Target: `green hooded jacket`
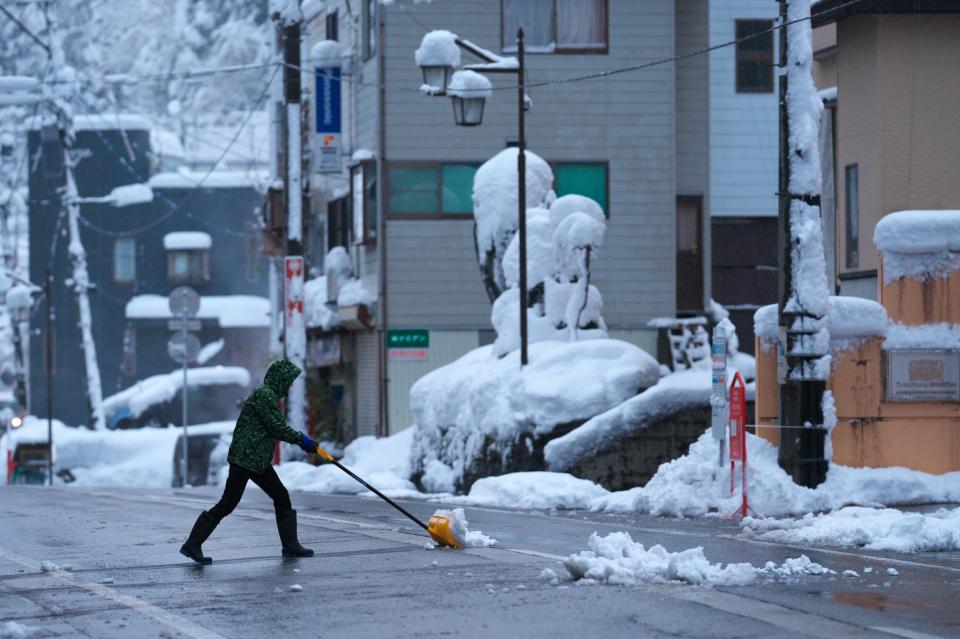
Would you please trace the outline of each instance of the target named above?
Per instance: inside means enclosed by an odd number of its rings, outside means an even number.
[[[235,427],[227,461],[259,474],[266,470],[272,460],[276,441],[282,440],[292,444],[301,444],[302,435],[288,425],[279,408],[279,402],[285,398],[292,383],[302,373],[301,369],[286,359],[282,359],[272,363],[265,375],[263,384],[254,389],[243,405]]]

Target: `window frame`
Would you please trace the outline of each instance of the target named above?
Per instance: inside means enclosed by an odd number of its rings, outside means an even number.
[[[192,249],[188,250],[167,250],[167,278],[170,283],[199,285],[208,283],[210,279],[210,255],[208,249]],[[188,272],[186,277],[179,277],[175,275],[174,266],[176,255],[187,255],[188,263]]]
[[[860,229],[859,202],[859,168],[858,163],[849,163],[844,168],[844,217],[845,223],[844,246],[844,259],[845,269],[859,268],[859,233]],[[855,198],[851,198],[851,175],[853,175],[856,186]]]
[[[334,9],[325,15],[325,39],[335,41],[339,41],[339,18],[337,9]]]
[[[479,169],[483,162],[467,161],[392,161],[387,164],[384,176],[386,187],[384,200],[389,211],[387,216],[387,220],[464,220],[473,218],[473,211],[466,213],[442,213],[443,201],[443,168],[447,166],[469,166]],[[389,205],[390,199],[393,192],[390,180],[390,171],[395,168],[429,168],[435,171],[437,190],[437,213],[394,213]]]
[[[126,237],[118,237],[114,239],[113,252],[113,261],[112,278],[114,283],[124,285],[131,285],[136,283],[137,273],[136,263],[137,259],[137,248],[136,239],[130,235]],[[122,279],[117,277],[118,255],[118,246],[120,242],[128,242],[131,246],[130,256],[131,266],[131,277],[128,279]]]
[[[353,223],[352,218],[352,194],[349,196],[345,195],[327,202],[327,219],[326,234],[327,252],[338,246],[348,249],[352,244]]]
[[[377,210],[378,202],[375,190],[372,198],[368,196],[368,189],[369,181],[372,177],[374,189],[377,189],[377,160],[364,160],[349,167],[350,192],[349,209],[348,215],[350,224],[349,237],[352,246],[361,245],[372,246],[376,244],[377,230]],[[356,197],[355,180],[359,170],[363,192],[362,209],[362,219],[360,228],[356,217]],[[362,230],[362,235],[357,237],[357,230]]]
[[[362,37],[363,59],[365,61],[369,60],[377,54],[378,38],[379,34],[378,11],[379,4],[377,0],[361,0],[362,4],[362,22],[363,32]],[[373,5],[373,10],[371,13],[371,5]],[[373,37],[370,36],[373,31]]]
[[[604,211],[605,220],[611,220],[610,203],[610,160],[563,160],[548,162],[554,175],[553,191],[556,192],[556,168],[561,166],[582,165],[603,166],[605,175],[604,194],[606,206],[601,205]]]
[[[603,30],[603,37],[604,45],[600,47],[563,47],[558,42],[558,33],[556,0],[552,0],[551,35],[554,42],[554,50],[549,52],[545,51],[533,51],[525,50],[525,55],[608,55],[610,46],[610,0],[599,0],[605,7]],[[500,0],[500,18],[501,52],[506,53],[517,53],[516,44],[507,45],[507,36],[505,32],[506,22],[505,15],[506,11],[505,6],[506,0]],[[512,40],[515,35],[510,35]]]
[[[770,32],[771,44],[769,58],[769,88],[743,88],[741,84],[740,62],[742,58],[742,53],[747,53],[746,62],[760,61],[759,53],[755,52],[742,52],[739,41],[734,47],[735,94],[765,94],[774,93],[776,83],[774,70],[776,55],[776,40],[773,36],[773,32]],[[766,30],[774,27],[775,20],[766,18],[740,18],[734,20],[734,37],[738,39],[739,24],[744,23],[767,23]],[[767,61],[765,56],[763,61]]]

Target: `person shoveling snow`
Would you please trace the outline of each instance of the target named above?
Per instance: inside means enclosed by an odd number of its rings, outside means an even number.
[[[213,560],[203,555],[201,546],[212,533],[222,519],[231,513],[239,503],[247,483],[250,479],[273,500],[278,531],[282,545],[282,557],[311,557],[315,553],[299,543],[297,533],[297,512],[293,510],[288,492],[273,469],[271,462],[277,440],[299,445],[304,451],[313,452],[318,448],[318,443],[307,435],[290,428],[279,408],[279,403],[286,395],[293,382],[302,372],[300,368],[284,358],[273,363],[266,373],[263,384],[255,389],[245,401],[238,417],[228,455],[229,473],[222,498],[213,508],[200,514],[180,552],[197,563],[208,564]]]

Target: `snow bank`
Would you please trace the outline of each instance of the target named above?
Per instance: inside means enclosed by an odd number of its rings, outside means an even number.
[[[183,431],[179,428],[148,428],[120,431],[96,431],[68,427],[54,419],[53,426],[54,452],[54,474],[60,469],[70,469],[77,480],[69,486],[111,486],[167,488],[172,484],[173,456],[176,441]],[[28,415],[23,426],[0,437],[0,454],[4,460],[8,450],[14,450],[19,443],[47,443],[47,420]],[[191,434],[223,434],[232,432],[235,423],[226,421],[188,427]]]
[[[222,328],[251,328],[270,327],[269,300],[263,297],[246,295],[232,295],[228,296],[201,296],[197,319],[216,319]],[[149,294],[135,296],[128,301],[125,308],[126,319],[171,319],[172,315],[170,311],[167,296]]]
[[[29,639],[36,636],[41,632],[41,628],[27,626],[14,621],[6,621],[0,628],[0,639]]]
[[[906,553],[960,551],[960,509],[941,509],[931,514],[901,512],[900,510],[857,507],[848,507],[826,514],[808,514],[800,519],[745,518],[741,524],[744,534],[752,538],[786,544],[824,545],[861,547],[872,550],[885,550]]]
[[[429,373],[414,384],[409,397],[417,428],[414,444],[415,470],[420,471],[432,459],[438,459],[452,468],[458,479],[492,447],[505,455],[523,439],[549,434],[556,426],[588,419],[606,411],[656,383],[659,378],[659,367],[655,360],[636,346],[616,340],[600,339],[580,342],[537,342],[530,345],[530,364],[521,370],[518,351],[497,359],[491,345],[475,349],[454,362]]]
[[[204,232],[188,231],[166,233],[168,234],[164,235],[163,242],[165,250],[209,250],[212,246],[212,240],[210,235]]]
[[[414,429],[409,428],[392,436],[378,439],[371,436],[358,438],[348,445],[340,462],[379,490],[390,496],[404,496],[416,491],[409,479],[411,474],[410,450]],[[367,492],[366,488],[334,465],[315,466],[302,462],[286,462],[275,469],[288,489],[325,493],[357,494]]]
[[[592,457],[613,447],[622,439],[657,416],[676,411],[691,405],[709,405],[711,389],[711,371],[707,369],[693,369],[674,373],[663,378],[655,385],[609,410],[594,417],[584,424],[567,434],[551,441],[545,446],[545,459],[550,470],[563,471],[574,467],[583,459]]]
[[[419,47],[415,52],[415,62],[417,66],[440,66],[459,67],[461,63],[461,50],[456,43],[457,35],[447,30],[434,30],[424,36]]]
[[[468,496],[450,499],[452,502],[472,505],[530,509],[587,509],[594,500],[610,494],[606,489],[588,480],[578,478],[568,474],[551,472],[519,472],[484,478],[474,483]]]
[[[490,98],[492,95],[492,84],[486,76],[470,70],[463,70],[454,72],[446,89],[446,93],[451,96],[455,96],[463,98]]]
[[[710,563],[704,555],[702,546],[674,553],[668,552],[663,546],[657,545],[647,549],[625,532],[615,532],[602,537],[596,533],[591,534],[588,542],[590,550],[571,555],[563,560],[563,564],[573,579],[617,585],[634,585],[642,583],[661,583],[676,582],[701,585],[746,585],[756,581],[756,571],[748,562],[724,565]]]
[[[825,482],[815,489],[804,488],[795,483],[777,464],[777,449],[764,439],[748,434],[748,492],[751,509],[760,517],[780,516],[837,510],[848,505],[881,506],[960,502],[960,472],[934,475],[899,467],[883,468],[859,468],[831,465]],[[638,512],[677,517],[701,516],[714,512],[724,515],[734,512],[740,504],[739,469],[735,474],[736,489],[734,497],[730,495],[730,469],[717,467],[718,448],[708,429],[691,447],[687,455],[662,465],[656,474],[645,486],[611,494],[594,502],[592,509],[613,512]]]
[[[172,400],[183,386],[183,374],[181,369],[169,373],[149,377],[122,391],[103,399],[104,411],[109,414],[125,407],[134,418],[138,417],[151,406]],[[187,383],[189,387],[220,385],[234,385],[249,387],[251,382],[250,374],[244,367],[218,367],[192,368],[187,370]]]
[[[956,271],[960,271],[960,210],[927,210],[923,211],[900,211],[889,214],[880,220],[875,228],[874,241],[878,249],[882,252],[884,284],[903,278],[925,280],[929,278],[943,278]]]
[[[463,547],[488,547],[497,544],[496,540],[483,534],[482,532],[469,530],[468,524],[463,508],[458,508],[451,510],[439,510],[435,511],[434,516],[443,516],[447,517],[451,520],[450,531],[455,540]]]

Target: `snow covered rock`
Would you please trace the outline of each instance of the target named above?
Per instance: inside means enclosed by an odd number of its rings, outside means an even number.
[[[547,443],[544,453],[549,470],[560,472],[568,472],[596,482],[608,488],[621,489],[645,484],[663,463],[685,454],[692,443],[699,438],[710,419],[711,373],[707,370],[692,369],[667,375],[657,384],[604,413],[598,415],[572,431]]]
[[[619,404],[652,385],[659,379],[659,367],[654,359],[638,347],[617,340],[599,339],[580,342],[538,342],[530,345],[530,364],[521,370],[518,351],[497,359],[492,346],[475,349],[451,364],[437,369],[417,381],[411,392],[411,406],[417,426],[413,444],[412,460],[414,476],[420,480],[431,460],[437,459],[452,468],[458,489],[468,488],[479,477],[523,470],[543,470],[543,443],[565,427],[574,426]]]

